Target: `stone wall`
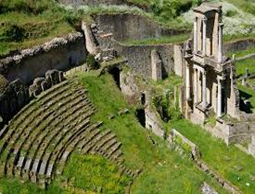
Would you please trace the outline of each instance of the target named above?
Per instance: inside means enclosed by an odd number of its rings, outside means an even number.
[[[236,51],[244,50],[255,46],[255,40],[253,39],[246,39],[242,40],[239,40],[225,43],[224,46],[224,53]]]
[[[140,15],[136,15],[127,13],[125,14],[106,14],[94,16],[94,19],[99,29],[101,34],[106,34],[111,33],[113,34],[113,38],[118,41],[133,40],[139,40],[149,38],[156,38],[162,36],[168,36],[175,35],[186,32],[187,31],[180,31],[180,30],[164,28],[154,21],[146,17]]]
[[[155,49],[158,53],[161,59],[162,63],[162,76],[165,77],[168,73],[173,72],[174,66],[173,49],[173,45],[171,44],[159,45],[151,45],[146,46],[142,45],[134,46],[127,46],[120,44],[122,43],[115,42],[115,46],[114,47],[119,54],[124,56],[127,60],[128,61],[128,65],[137,73],[146,77],[151,77],[152,73],[151,62],[151,51]]]
[[[146,128],[150,130],[156,135],[162,138],[164,138],[165,133],[163,129],[163,125],[161,121],[160,117],[157,112],[148,106],[145,109],[145,120]]]
[[[181,133],[174,129],[172,129],[169,136],[168,136],[167,140],[174,149],[181,149],[184,154],[185,155],[189,155],[187,156],[194,160],[201,158],[200,157],[200,152],[198,147],[192,142],[184,136]]]
[[[8,84],[5,88],[0,94],[0,120],[3,120],[4,124],[5,123],[12,118],[12,116],[16,114],[21,108],[27,104],[30,100],[28,88],[18,79],[16,79]]]
[[[95,6],[103,4],[106,5],[117,5],[124,4],[125,2],[125,0],[60,0],[59,2],[66,5],[72,5],[77,6],[84,5]]]
[[[174,45],[174,70],[175,74],[181,77],[183,76],[183,56],[182,51],[183,45]]]
[[[31,49],[22,50],[18,55],[10,56],[0,60],[0,73],[10,81],[12,81],[18,78],[25,84],[29,84],[37,77],[43,76],[47,70],[54,69],[64,71],[76,66],[82,62],[86,58],[87,52],[85,47],[85,43],[84,36],[80,33],[73,33],[75,34],[70,34],[62,38],[56,38],[40,46],[36,46]]]

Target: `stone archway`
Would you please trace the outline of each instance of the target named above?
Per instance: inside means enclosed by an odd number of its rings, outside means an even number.
[[[113,68],[109,70],[109,72],[113,77],[115,82],[119,89],[120,87],[120,69],[117,67],[113,67]]]

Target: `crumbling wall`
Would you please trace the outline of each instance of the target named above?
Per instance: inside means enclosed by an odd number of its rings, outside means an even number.
[[[146,128],[150,130],[156,135],[162,138],[164,138],[165,133],[163,129],[163,124],[162,126],[161,120],[159,116],[156,111],[152,109],[148,106],[145,109],[145,122]]]
[[[187,31],[180,31],[180,30],[164,28],[154,21],[144,16],[127,13],[123,14],[105,14],[94,16],[95,21],[101,32],[102,33],[111,33],[113,34],[113,38],[118,41],[133,40],[139,40],[149,38],[155,38],[163,36],[168,36],[175,35],[186,32]]]
[[[128,61],[128,65],[137,73],[144,76],[144,77],[148,77],[150,78],[152,74],[152,69],[151,62],[152,64],[151,55],[151,51],[155,49],[158,53],[162,62],[162,77],[165,77],[168,73],[173,72],[174,67],[173,50],[173,46],[172,44],[160,45],[150,45],[144,46],[146,45],[128,46],[122,45],[121,43],[115,42],[115,46],[114,47],[119,54],[124,56]]]
[[[239,40],[225,43],[224,46],[224,53],[233,52],[238,52],[238,51],[247,49],[255,46],[255,40],[253,39],[246,39],[242,40]]]
[[[39,77],[34,80],[32,85],[29,88],[29,92],[30,96],[34,97],[38,96],[41,92],[45,91],[55,85],[65,80],[64,75],[64,73],[60,71],[56,70],[50,70],[45,73],[45,77]]]
[[[174,70],[175,74],[182,77],[183,75],[183,58],[182,49],[182,45],[174,45]]]
[[[37,77],[43,76],[47,70],[54,69],[63,70],[61,71],[67,70],[81,63],[86,57],[87,53],[84,42],[85,42],[84,37],[81,33],[73,33],[75,34],[70,34],[62,38],[56,38],[40,46],[36,46],[31,49],[22,50],[18,55],[10,56],[0,60],[0,74],[4,75],[10,82],[18,78],[25,84],[29,84]]]
[[[0,116],[2,119],[4,123],[5,123],[12,118],[12,116],[16,114],[21,108],[27,104],[30,100],[28,88],[24,85],[23,84],[20,79],[16,79],[8,84],[5,88],[0,94]]]

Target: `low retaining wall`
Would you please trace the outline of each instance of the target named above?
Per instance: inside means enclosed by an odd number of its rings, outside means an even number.
[[[0,72],[4,77],[10,81],[12,81],[18,78],[25,84],[29,84],[37,77],[43,76],[47,70],[54,69],[64,71],[76,66],[86,59],[87,52],[85,47],[85,43],[84,36],[80,33],[74,33],[66,36],[62,38],[56,38],[40,46],[33,47],[32,49],[27,49],[23,50],[18,54],[4,58],[5,59],[0,59]]]
[[[253,39],[245,39],[243,40],[239,40],[225,43],[224,46],[224,53],[232,52],[236,51],[236,52],[247,49],[251,47],[255,47],[255,40]]]
[[[174,129],[172,129],[169,136],[168,136],[167,140],[174,149],[181,149],[183,153],[194,160],[196,160],[200,158],[200,152],[198,147],[192,142],[184,136],[181,133]]]

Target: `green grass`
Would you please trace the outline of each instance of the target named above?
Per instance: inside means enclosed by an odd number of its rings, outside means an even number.
[[[251,33],[247,34],[241,34],[227,35],[223,35],[223,39],[224,43],[227,42],[225,43],[230,42],[234,42],[239,40],[248,39],[253,39],[255,38],[255,34],[254,33]]]
[[[255,91],[251,88],[249,88],[240,84],[238,84],[238,89],[242,92],[249,95],[250,97],[248,99],[250,102],[253,108],[255,108]]]
[[[252,59],[241,60],[243,61],[236,62],[236,76],[245,75],[245,69],[248,68],[249,68],[250,73],[255,73],[255,58],[250,58]]]
[[[148,131],[143,128],[138,122],[135,116],[135,112],[134,108],[129,106],[115,84],[111,76],[107,75],[104,75],[98,78],[89,76],[88,74],[80,74],[79,76],[80,80],[89,91],[88,95],[94,105],[99,109],[92,119],[94,121],[100,120],[104,122],[103,129],[111,129],[117,136],[117,138],[123,143],[122,150],[128,167],[133,170],[142,169],[142,174],[136,179],[132,188],[132,193],[179,193],[199,193],[199,188],[202,182],[206,181],[214,187],[221,193],[225,193],[214,180],[212,180],[207,176],[197,169],[191,161],[181,158],[176,152],[172,151],[168,148],[166,143],[152,135],[157,144],[153,145],[150,140]],[[117,115],[118,111],[125,108],[129,108],[130,113],[125,115],[119,116]],[[111,114],[116,115],[116,118],[111,120],[107,118]]]
[[[74,155],[71,159],[66,168],[64,172],[64,176],[70,180],[70,184],[76,188],[80,188],[86,191],[91,191],[95,190],[98,192],[101,188],[103,191],[103,193],[111,194],[120,193],[125,193],[125,187],[127,187],[129,183],[131,178],[125,176],[121,176],[118,171],[118,167],[110,162],[106,159],[100,156],[86,155],[88,156]]]
[[[251,47],[253,48],[249,48],[244,50],[238,51],[234,51],[227,53],[227,56],[232,57],[233,54],[237,55],[236,56],[236,58],[238,58],[246,56],[251,54],[255,54],[255,47]]]
[[[123,42],[122,43],[127,46],[140,45],[157,45],[171,43],[178,43],[186,41],[188,39],[189,35],[185,34],[179,34],[181,35],[169,36],[165,36],[158,38],[151,38],[139,40],[127,40]]]
[[[63,8],[59,7],[54,1],[50,0],[43,1],[41,0],[36,1],[34,0],[29,1],[21,0],[16,0],[10,1],[4,0],[0,2],[0,42],[0,56],[6,55],[13,51],[19,50],[27,48],[41,44],[47,41],[56,37],[62,36],[75,31],[75,26],[81,17],[76,13],[68,11]]]
[[[231,3],[245,12],[255,15],[255,2],[252,0],[225,0],[230,3]]]
[[[181,120],[171,123],[171,127],[176,129],[193,142],[198,146],[202,154],[202,159],[225,178],[231,181],[234,185],[238,186],[243,193],[247,194],[251,194],[255,193],[255,184],[254,180],[255,172],[255,161],[253,157],[248,155],[241,151],[235,146],[226,146],[224,142],[216,138],[211,136],[210,134],[200,127],[192,124],[186,120]],[[241,167],[244,169],[239,171],[235,168]],[[250,183],[250,186],[246,186],[246,183]],[[238,176],[240,179],[239,181]]]

